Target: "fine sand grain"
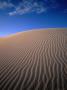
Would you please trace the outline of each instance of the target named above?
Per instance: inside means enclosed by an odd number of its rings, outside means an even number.
[[[25,32],[19,33],[18,34],[9,36],[4,38],[0,38],[0,90],[67,90],[67,30],[63,29],[62,30],[60,29],[55,30],[51,29],[53,30],[38,30]]]

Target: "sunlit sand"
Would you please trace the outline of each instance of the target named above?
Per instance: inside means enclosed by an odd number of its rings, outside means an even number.
[[[42,29],[44,30],[36,30],[32,31],[22,32],[12,35],[2,38],[0,38],[0,90],[67,90],[67,55],[66,57],[67,50],[66,46],[67,38],[67,30],[65,29],[50,29],[46,30]]]

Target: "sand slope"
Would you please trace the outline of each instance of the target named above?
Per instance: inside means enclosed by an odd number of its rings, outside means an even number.
[[[0,90],[67,90],[67,30],[41,30],[37,31],[32,31],[20,33],[15,35],[0,39]]]

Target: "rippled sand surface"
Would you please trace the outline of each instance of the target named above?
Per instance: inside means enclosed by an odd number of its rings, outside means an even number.
[[[54,29],[56,30],[41,30],[31,31],[27,32],[19,33],[15,35],[0,39],[0,90],[67,90],[67,30],[58,30]]]

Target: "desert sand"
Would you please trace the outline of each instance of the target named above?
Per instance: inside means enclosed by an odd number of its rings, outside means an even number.
[[[49,29],[50,30],[37,30],[24,32],[18,33],[17,34],[8,36],[3,38],[0,38],[0,90],[67,90],[67,29],[57,29],[53,30]]]

